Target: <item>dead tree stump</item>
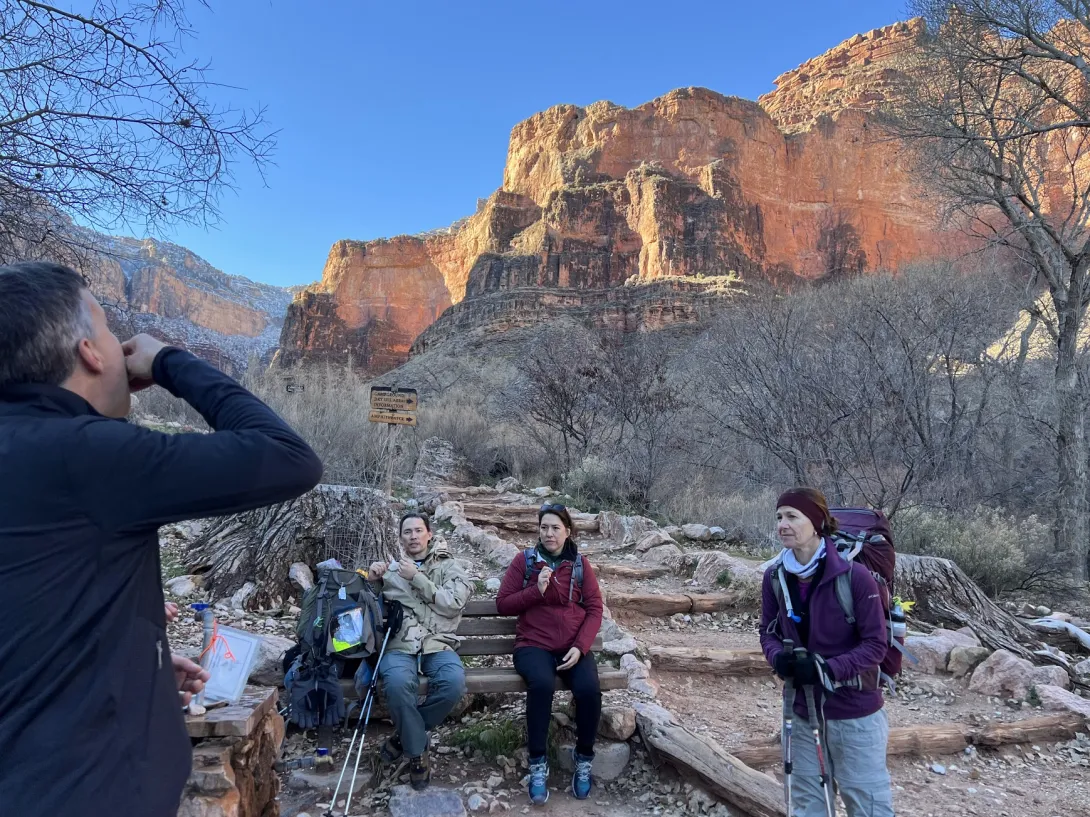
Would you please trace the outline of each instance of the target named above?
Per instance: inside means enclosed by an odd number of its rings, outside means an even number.
[[[1021,622],[994,604],[972,580],[953,562],[947,559],[899,553],[896,560],[895,591],[903,599],[910,599],[916,602],[912,615],[933,623],[971,628],[985,645],[994,649],[1004,649],[1029,660],[1036,660],[1033,651],[1041,646],[1034,633]]]
[[[229,596],[249,581],[258,589],[249,599],[248,607],[266,606],[276,597],[285,598],[294,592],[288,574],[292,563],[302,562],[312,566],[327,558],[337,557],[346,568],[365,567],[375,560],[388,560],[396,551],[396,518],[385,496],[371,489],[343,486],[320,485],[296,500],[210,521],[190,546],[187,560],[192,571],[203,573],[205,586],[219,597]]]

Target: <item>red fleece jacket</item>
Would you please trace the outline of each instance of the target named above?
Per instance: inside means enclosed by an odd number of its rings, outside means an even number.
[[[556,652],[565,652],[574,646],[584,655],[589,652],[601,626],[603,611],[602,597],[595,573],[589,562],[583,556],[583,578],[582,589],[575,583],[570,602],[567,596],[574,562],[565,560],[555,570],[544,595],[539,592],[537,585],[538,576],[543,563],[538,562],[532,570],[529,583],[524,589],[525,554],[521,552],[512,562],[505,574],[497,598],[497,608],[500,615],[508,616],[517,615],[516,636],[516,647],[533,646]]]

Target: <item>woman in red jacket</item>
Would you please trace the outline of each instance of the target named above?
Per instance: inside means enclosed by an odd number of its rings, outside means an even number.
[[[513,665],[527,684],[526,716],[530,769],[529,795],[532,803],[540,805],[548,800],[546,747],[555,681],[558,675],[574,695],[577,735],[571,793],[578,799],[587,799],[592,787],[591,767],[601,712],[601,696],[597,666],[590,649],[602,623],[603,604],[596,576],[572,538],[573,525],[569,511],[564,505],[546,504],[539,509],[539,543],[515,557],[507,570],[496,600],[499,615],[518,615]]]

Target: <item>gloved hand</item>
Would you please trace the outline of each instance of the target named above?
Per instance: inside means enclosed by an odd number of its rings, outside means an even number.
[[[794,678],[795,676],[796,658],[793,652],[785,649],[780,651],[775,657],[773,661],[773,668],[775,672],[781,679]]]
[[[802,687],[820,684],[820,680],[817,665],[817,657],[809,652],[799,653],[795,656],[794,677],[796,685]]]

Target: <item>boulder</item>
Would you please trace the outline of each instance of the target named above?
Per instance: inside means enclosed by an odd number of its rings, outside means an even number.
[[[980,664],[973,672],[969,688],[980,694],[1003,698],[1026,699],[1032,686],[1052,684],[1066,689],[1071,684],[1068,675],[1062,668],[1054,666],[1036,667],[1029,661],[1016,656],[1005,650],[997,650]]]
[[[727,537],[726,531],[722,527],[716,526],[711,526],[709,529],[711,541],[724,541]]]
[[[196,595],[198,588],[196,577],[189,575],[175,577],[164,583],[165,589],[173,595],[181,598],[185,598]]]
[[[663,544],[650,549],[644,555],[645,560],[653,564],[660,564],[668,566],[673,570],[677,570],[681,565],[684,559],[684,554],[676,544]]]
[[[618,779],[624,771],[631,757],[631,750],[627,742],[598,741],[595,746],[595,755],[592,767],[592,772],[596,781],[608,782]],[[562,769],[569,773],[573,771],[573,744],[561,744],[559,754],[559,763]]]
[[[1041,684],[1033,688],[1043,708],[1050,711],[1068,711],[1076,713],[1090,720],[1090,701],[1059,686],[1048,684]]]
[[[619,545],[630,545],[635,544],[647,533],[657,530],[657,524],[651,519],[640,516],[623,516],[611,511],[601,511],[598,517],[599,529],[604,539]]]
[[[626,706],[606,706],[602,710],[599,726],[599,735],[609,740],[626,741],[636,732],[636,714],[633,708]]]
[[[682,534],[688,539],[698,541],[709,541],[711,538],[711,529],[705,525],[692,523],[681,526]]]
[[[1076,674],[1080,676],[1090,676],[1090,659],[1086,659],[1079,662],[1073,668]]]
[[[676,545],[676,541],[663,530],[657,529],[643,534],[636,543],[635,549],[637,553],[643,553],[657,546],[667,544]]]
[[[461,486],[471,484],[471,470],[464,459],[456,454],[452,443],[437,437],[430,437],[421,446],[411,481],[415,498],[424,510],[430,513],[435,511],[443,500],[439,489],[445,486]]]
[[[467,523],[464,513],[464,503],[452,500],[443,503],[437,507],[432,517],[434,521],[440,521],[449,520],[452,525],[456,528]]]
[[[661,529],[663,533],[675,540],[679,539],[683,537],[683,533],[681,528],[675,525],[670,525]]]
[[[257,586],[252,582],[245,582],[232,596],[229,603],[232,610],[240,612],[246,610],[248,605],[257,592]]]
[[[905,647],[918,659],[918,663],[906,662],[905,667],[917,672],[928,674],[933,674],[946,671],[949,657],[954,647],[963,645],[947,635],[909,636],[905,639]]]
[[[555,490],[547,486],[543,486],[532,489],[530,493],[535,496],[542,498],[553,496],[557,494]]]
[[[393,787],[388,806],[390,817],[465,817],[466,813],[462,800],[457,792],[434,785],[422,791],[415,791],[408,785],[398,785]]]
[[[520,490],[522,486],[518,479],[515,477],[507,477],[497,482],[495,487],[499,493],[516,492]]]
[[[720,574],[725,570],[729,571],[731,575],[730,585],[736,582],[744,584],[752,584],[759,588],[762,578],[762,573],[759,568],[738,557],[717,551],[709,551],[699,555],[694,573],[694,578],[701,586],[715,586]]]
[[[493,577],[486,580],[485,583],[485,587],[488,592],[498,592],[502,584],[501,579]]]
[[[288,572],[289,579],[296,588],[304,593],[314,586],[315,581],[313,573],[307,564],[300,562],[296,562],[291,565]]]
[[[638,643],[633,636],[629,635],[616,639],[604,640],[601,649],[602,654],[611,657],[621,657],[637,651],[639,647]]]
[[[978,646],[971,646],[957,645],[951,650],[947,661],[946,670],[955,677],[960,678],[970,674],[976,667],[990,656],[993,651],[989,648]]]
[[[620,668],[626,672],[630,679],[635,678],[650,678],[650,671],[649,667],[632,654],[627,654],[621,657],[620,664]]]
[[[966,626],[954,631],[955,633],[959,634],[968,640],[967,644],[973,646],[983,646],[977,635],[971,628]]]
[[[296,644],[294,640],[276,635],[264,635],[261,639],[257,656],[249,677],[249,683],[254,685],[274,687],[283,686],[284,672],[282,665],[282,658],[285,652]]]

